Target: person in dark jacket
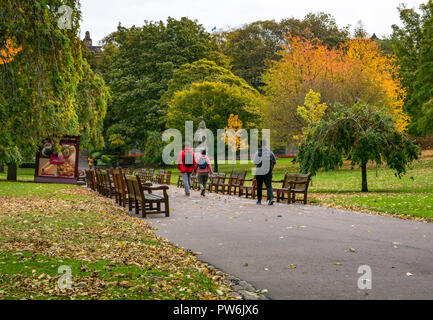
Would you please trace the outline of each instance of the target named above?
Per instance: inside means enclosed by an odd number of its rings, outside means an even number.
[[[178,158],[177,162],[179,171],[183,174],[182,175],[185,191],[185,195],[190,197],[191,181],[191,175],[196,165],[196,162],[195,155],[191,148],[190,149],[190,145],[187,141],[187,143],[185,143],[185,149],[180,152]]]
[[[258,200],[256,204],[261,205],[262,197],[262,193],[263,183],[265,183],[267,190],[268,202],[269,206],[274,204],[272,183],[273,169],[276,163],[276,158],[273,152],[266,146],[266,141],[262,141],[260,144],[259,149],[254,156],[253,163],[256,167],[257,192],[257,196]]]

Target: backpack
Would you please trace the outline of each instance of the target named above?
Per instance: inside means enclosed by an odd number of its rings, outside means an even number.
[[[273,153],[272,152],[268,155],[271,157],[267,158],[266,156],[265,160],[267,161],[268,159],[270,162],[270,170],[272,171],[274,168],[276,164],[276,159]],[[262,158],[263,156],[263,151],[264,150],[260,149],[258,151],[258,157]],[[263,158],[261,162],[256,165],[257,168],[261,168],[262,166],[262,164]]]
[[[202,157],[199,161],[198,165],[200,169],[206,169],[208,165],[207,164],[206,158]]]
[[[186,153],[185,151],[184,166],[188,168],[189,168],[193,167],[193,163],[194,163],[193,159],[193,155],[192,151],[187,151]]]

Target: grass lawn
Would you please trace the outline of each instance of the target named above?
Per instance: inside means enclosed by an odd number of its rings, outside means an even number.
[[[34,177],[35,169],[25,168],[18,168],[18,181],[33,181],[34,179]],[[7,168],[5,165],[5,173],[0,173],[0,181],[5,180],[6,180],[7,176]]]
[[[394,175],[393,171],[385,167],[378,168],[378,174],[376,178],[376,166],[368,167],[368,179],[369,193],[361,193],[361,170],[357,168],[351,169],[349,163],[340,170],[327,172],[321,170],[313,180],[313,185],[309,190],[309,200],[311,204],[369,212],[396,215],[404,218],[408,216],[430,220],[433,219],[433,151],[424,151],[422,157],[411,165],[406,174],[400,179]],[[285,172],[298,173],[299,169],[298,165],[293,163],[293,159],[279,159],[274,170],[274,181],[283,180]],[[226,172],[228,176],[232,170],[239,171],[248,170],[247,178],[252,178],[251,172],[252,164],[238,164],[234,165],[220,165],[219,172]],[[172,183],[177,183],[179,173],[176,169],[172,178]]]
[[[309,199],[310,204],[375,213],[396,215],[403,218],[412,217],[433,221],[433,151],[424,151],[422,157],[411,165],[406,174],[400,179],[394,175],[393,171],[385,167],[378,168],[376,178],[376,166],[368,168],[368,179],[369,193],[361,193],[361,172],[359,168],[352,169],[348,163],[340,170],[327,172],[321,171],[313,179],[313,184],[310,188]],[[299,173],[299,166],[293,163],[292,159],[279,159],[274,171],[274,180],[281,180],[286,172]],[[219,172],[226,172],[228,176],[232,170],[239,171],[248,170],[247,178],[252,178],[251,169],[254,165],[250,164],[220,165]],[[33,169],[19,169],[19,180],[33,180]],[[177,169],[171,169],[173,173],[171,183],[177,184],[179,173]],[[0,195],[9,193],[3,186],[0,190]],[[33,189],[37,192],[37,188],[31,185],[26,187]],[[5,178],[6,174],[0,174],[0,180]]]
[[[17,183],[0,181],[0,299],[231,299],[230,290],[221,277],[217,277],[190,252],[186,252],[174,246],[164,239],[156,236],[147,222],[130,216],[125,211],[108,200],[82,187],[51,184]],[[62,266],[68,266],[72,274],[72,287],[63,290],[59,289],[58,282],[61,276],[58,269]]]

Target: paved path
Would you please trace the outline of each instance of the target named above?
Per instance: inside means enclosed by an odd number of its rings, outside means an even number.
[[[171,217],[153,216],[148,219],[158,230],[158,234],[169,239],[172,243],[199,253],[199,259],[250,283],[258,289],[268,289],[268,298],[275,299],[433,299],[433,224],[310,206],[279,204],[272,207],[255,205],[255,201],[213,194],[204,199],[196,192],[188,199],[180,188],[170,187]],[[358,268],[362,265],[369,265],[372,270],[372,290],[358,290]],[[288,265],[295,265],[296,269],[289,269]]]

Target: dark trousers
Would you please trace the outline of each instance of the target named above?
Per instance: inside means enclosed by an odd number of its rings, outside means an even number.
[[[263,182],[265,183],[267,190],[268,201],[273,200],[273,196],[272,179],[272,173],[268,173],[267,175],[258,175],[256,176],[257,184],[257,195],[258,201],[262,201],[262,194]]]
[[[200,190],[206,190],[207,180],[208,182],[209,177],[209,173],[207,172],[203,173],[198,173],[197,176],[198,181],[200,188]]]

